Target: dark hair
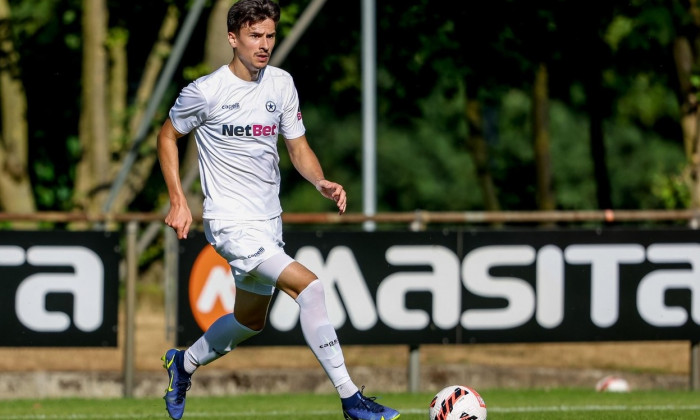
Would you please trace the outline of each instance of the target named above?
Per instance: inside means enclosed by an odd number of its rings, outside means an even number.
[[[280,19],[280,8],[278,4],[271,0],[239,0],[232,5],[228,12],[227,20],[228,32],[232,32],[238,34],[240,33],[240,29],[249,25],[261,22],[267,19],[272,19],[277,24]]]

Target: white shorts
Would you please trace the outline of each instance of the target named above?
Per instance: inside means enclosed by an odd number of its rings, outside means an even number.
[[[294,260],[283,251],[282,226],[281,216],[265,221],[234,221],[214,219],[207,219],[203,221],[205,236],[209,242],[219,254],[229,262],[235,282],[236,288],[263,295],[272,295],[277,279],[283,270]]]

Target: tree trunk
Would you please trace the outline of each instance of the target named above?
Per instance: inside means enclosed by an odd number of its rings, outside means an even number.
[[[476,173],[482,196],[485,210],[490,211],[499,211],[500,207],[488,163],[489,159],[488,146],[483,133],[483,118],[480,101],[468,99],[465,111],[469,132],[466,142],[468,148],[470,152],[476,169]]]
[[[106,0],[83,0],[83,33],[82,102],[79,137],[82,150],[82,157],[76,168],[76,177],[74,193],[74,204],[87,213],[99,213],[108,193],[110,169],[111,165],[108,130],[107,93],[107,63],[106,40],[107,15]]]
[[[548,69],[545,63],[540,63],[536,71],[533,89],[533,122],[534,150],[536,169],[536,195],[537,205],[539,210],[554,210],[556,205],[552,185],[552,178],[549,123]]]
[[[138,87],[133,105],[133,116],[130,121],[129,132],[130,138],[134,138],[142,121],[145,110],[149,99],[153,93],[159,76],[164,66],[164,62],[170,54],[172,49],[172,41],[178,28],[180,12],[175,5],[170,5],[159,30],[158,38],[153,47],[148,57],[144,66],[144,71]]]
[[[698,89],[691,81],[697,55],[694,51],[689,40],[684,37],[679,37],[674,41],[673,50],[680,90],[679,95],[681,112],[680,121],[682,131],[684,147],[687,159],[687,172],[690,176],[691,208],[696,209],[700,208],[700,149],[699,144],[700,138],[699,134],[700,114],[698,110]]]
[[[204,60],[211,72],[232,59],[232,49],[227,40],[227,14],[232,2],[228,0],[216,0],[209,17],[205,42],[205,53]],[[199,176],[191,176],[198,172],[198,153],[194,134],[189,134],[185,152],[181,166],[181,176],[184,184],[191,180],[199,181]],[[201,217],[203,197],[199,188],[193,188],[192,182],[187,185],[183,184],[189,207],[195,216]]]
[[[205,46],[205,62],[212,71],[225,64],[229,63],[232,57],[232,49],[227,40],[227,14],[231,4],[231,0],[216,0],[212,9],[208,22]]]
[[[594,173],[596,184],[596,191],[597,201],[599,209],[612,209],[612,205],[610,179],[607,166],[607,162],[603,124],[603,113],[604,105],[601,98],[602,94],[601,90],[602,82],[601,74],[595,70],[592,70],[587,80],[586,92],[587,98],[587,107],[590,124],[590,139],[591,155],[594,167]]]
[[[0,0],[0,105],[2,128],[0,135],[0,210],[19,213],[29,213],[37,210],[28,173],[28,131],[26,115],[27,107],[27,102],[25,90],[19,75],[19,53],[15,50],[11,30],[10,8],[7,0]]]
[[[128,142],[126,131],[126,123],[128,118],[127,101],[128,81],[127,83],[128,69],[128,56],[126,48],[128,40],[128,31],[124,28],[114,28],[109,31],[107,44],[109,59],[109,88],[108,92],[109,102],[109,112],[110,122],[109,126],[110,144],[110,150],[112,154],[116,154],[122,151]]]
[[[172,41],[177,31],[180,13],[176,6],[170,5],[168,9],[160,28],[158,38],[151,51],[144,67],[144,71],[139,84],[133,106],[132,117],[129,123],[128,138],[119,152],[121,157],[119,165],[115,165],[111,175],[112,181],[117,175],[124,159],[131,147],[131,142],[136,136],[143,119],[146,106],[150,97],[153,93],[159,77],[172,48]],[[141,152],[132,167],[121,190],[117,193],[111,207],[112,211],[120,211],[126,208],[133,199],[143,188],[152,172],[157,159],[155,150],[157,134],[160,127],[157,123],[147,135],[146,139],[141,145]]]

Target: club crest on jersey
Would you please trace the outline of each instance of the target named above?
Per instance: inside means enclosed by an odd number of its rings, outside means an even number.
[[[270,101],[269,100],[266,104],[266,108],[268,112],[273,112],[276,110],[276,106],[274,102]]]

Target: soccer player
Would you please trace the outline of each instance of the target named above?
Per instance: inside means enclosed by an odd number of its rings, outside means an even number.
[[[203,218],[205,237],[230,264],[236,285],[235,312],[222,316],[187,350],[169,349],[162,359],[169,375],[169,384],[164,397],[170,418],[181,419],[184,413],[186,392],[190,388],[192,375],[199,366],[206,365],[232,351],[238,344],[260,332],[266,323],[268,307],[275,287],[292,297],[300,307],[300,323],[304,338],[337,390],[345,420],[391,420],[400,417],[399,411],[377,404],[372,397],[366,397],[351,380],[335,330],[328,318],[322,284],[314,273],[285,253],[282,235],[279,157],[277,146],[278,135],[282,135],[294,168],[325,197],[336,202],[339,215],[346,211],[347,197],[342,185],[325,179],[321,165],[307,141],[296,89],[292,77],[285,71],[268,65],[276,38],[276,29],[280,16],[280,7],[272,0],[239,0],[228,11],[228,40],[233,50],[233,57],[230,63],[191,83],[181,91],[158,135],[158,155],[171,206],[164,222],[175,230],[179,239],[187,237],[193,219],[180,182],[177,139],[194,130],[199,156],[199,170],[204,197]]]

